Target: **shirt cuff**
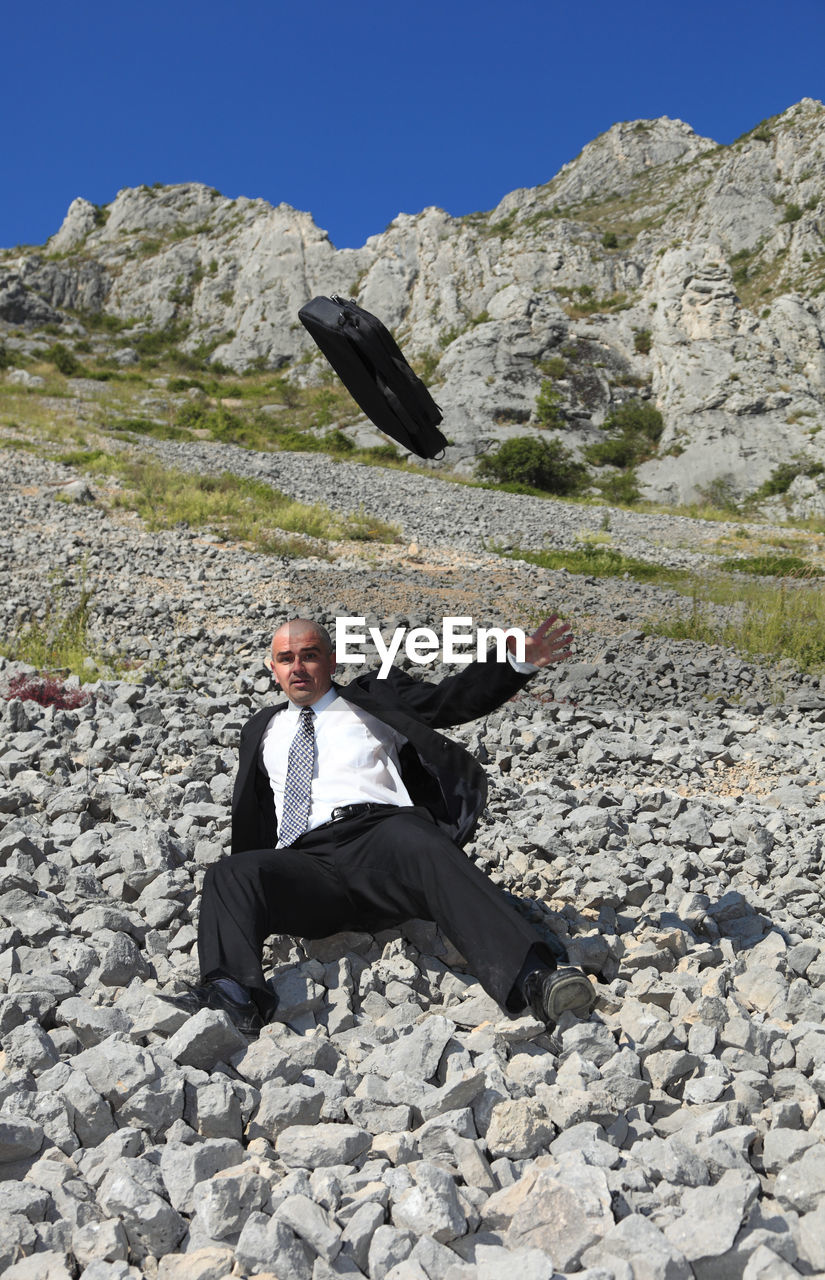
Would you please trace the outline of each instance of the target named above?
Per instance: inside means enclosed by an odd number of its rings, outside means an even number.
[[[538,665],[525,661],[518,661],[509,649],[507,653],[508,660],[512,668],[519,674],[532,674],[539,670]]]

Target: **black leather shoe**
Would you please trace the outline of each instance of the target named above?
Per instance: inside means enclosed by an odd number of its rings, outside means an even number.
[[[581,1018],[586,1018],[595,1004],[596,994],[592,985],[581,970],[568,966],[551,970],[545,967],[536,968],[523,980],[522,991],[526,1002],[537,1019],[544,1021],[551,1027],[555,1025],[563,1013],[568,1011]]]
[[[255,1036],[263,1029],[264,1021],[256,1004],[251,1000],[242,1003],[234,1000],[212,982],[207,982],[201,985],[189,985],[188,990],[180,995],[162,995],[162,999],[192,1016],[204,1007],[224,1011],[239,1031],[248,1036]]]

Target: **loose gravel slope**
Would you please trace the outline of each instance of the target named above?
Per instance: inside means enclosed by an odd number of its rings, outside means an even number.
[[[269,458],[273,483],[301,497],[323,497],[315,465],[334,475],[337,504],[401,520],[416,549],[345,546],[332,562],[264,557],[186,527],[149,535],[134,518],[56,499],[70,471],[29,454],[2,454],[0,600],[4,633],[32,603],[86,574],[93,637],[131,663],[131,678],[92,683],[85,706],[61,712],[26,701],[0,701],[0,1272],[13,1280],[215,1279],[273,1274],[281,1280],[464,1280],[577,1275],[596,1280],[759,1280],[825,1273],[825,925],[822,876],[825,827],[825,689],[820,682],[741,660],[730,652],[648,636],[645,621],[679,599],[653,586],[576,578],[485,555],[480,537],[529,538],[535,501],[289,456]],[[378,936],[344,935],[316,943],[274,938],[268,955],[283,1018],[251,1043],[209,1010],[188,1019],[158,998],[197,976],[195,945],[199,892],[206,867],[226,853],[237,735],[245,718],[272,695],[262,659],[273,624],[293,613],[365,616],[368,625],[440,625],[444,614],[468,614],[479,625],[528,622],[559,606],[577,623],[576,655],[490,717],[453,731],[489,769],[490,806],[468,853],[593,976],[600,1002],[587,1023],[568,1020],[551,1039],[533,1018],[508,1019],[485,995],[447,940],[424,921]],[[258,466],[239,450],[186,451],[191,466]],[[655,557],[653,526],[629,520],[621,549]],[[0,659],[0,683],[19,670]]]

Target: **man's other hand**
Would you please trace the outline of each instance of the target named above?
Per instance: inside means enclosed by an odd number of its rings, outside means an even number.
[[[572,641],[572,629],[567,621],[559,623],[558,615],[552,614],[541,623],[532,635],[525,637],[524,660],[539,667],[562,661],[570,656]],[[515,650],[515,641],[513,637],[508,637],[507,646],[511,652]]]

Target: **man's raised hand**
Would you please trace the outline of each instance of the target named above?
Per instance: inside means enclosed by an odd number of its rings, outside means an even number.
[[[559,622],[558,615],[552,614],[541,623],[532,635],[525,637],[525,645],[524,660],[539,667],[562,661],[570,656],[572,640],[572,630],[569,622]],[[515,646],[514,638],[509,637],[507,643],[509,649],[513,650]]]

